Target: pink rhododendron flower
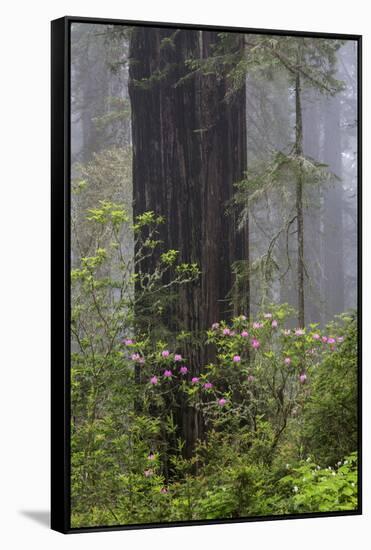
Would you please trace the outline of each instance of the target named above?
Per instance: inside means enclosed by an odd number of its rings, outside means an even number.
[[[291,333],[290,329],[285,329],[283,332],[283,334],[287,336],[291,334]]]
[[[153,453],[150,453],[147,457],[148,460],[150,461],[154,461],[156,457],[155,456]]]
[[[277,328],[278,324],[277,320],[273,320],[271,324],[271,325],[273,328]]]
[[[252,382],[254,381],[255,377],[252,375],[248,375],[247,380],[247,381],[251,383]]]
[[[230,333],[231,336],[235,336],[236,334],[236,333],[233,329]]]
[[[241,332],[241,336],[244,337],[248,337],[249,335],[249,333],[245,330]]]
[[[163,358],[165,358],[169,357],[170,353],[168,350],[163,350],[161,354]]]
[[[231,332],[229,328],[225,328],[224,330],[223,328],[223,335],[230,335]]]
[[[260,342],[258,340],[254,339],[251,342],[251,344],[254,349],[258,349],[260,346]]]
[[[307,379],[307,377],[305,373],[302,373],[301,375],[300,373],[299,380],[301,384],[305,384]]]
[[[296,329],[295,331],[295,335],[297,336],[301,336],[305,334],[305,330],[303,329]]]
[[[259,322],[254,322],[253,324],[253,328],[255,329],[259,329],[262,328],[263,324]]]
[[[169,493],[168,492],[168,489],[166,487],[162,487],[160,490],[160,493],[165,494]]]
[[[219,323],[215,322],[217,323],[213,323],[211,328],[213,329],[211,330],[217,330],[219,327],[220,326]]]
[[[182,356],[179,354],[175,354],[174,357],[174,361],[179,362],[177,361],[182,361]]]
[[[268,319],[272,318],[272,314],[270,313],[265,313],[264,316],[264,318]]]
[[[189,369],[185,366],[182,366],[180,369],[180,373],[183,375],[187,374],[188,370]]]
[[[239,355],[235,355],[233,358],[233,362],[237,363],[241,361],[241,357]]]
[[[219,407],[220,406],[224,406],[227,402],[228,401],[224,398],[222,398],[218,400]]]
[[[131,345],[135,342],[131,339],[124,339],[124,344],[127,345]]]
[[[327,343],[330,344],[335,344],[336,342],[335,338],[331,337],[327,339]]]
[[[136,362],[139,363],[144,363],[144,359],[139,353],[135,353],[131,355],[131,359]]]
[[[199,378],[197,377],[193,377],[191,380],[192,383],[195,384],[199,382]]]
[[[291,359],[290,357],[286,357],[284,360],[284,362],[286,365],[290,365],[291,363]]]
[[[328,338],[325,336],[322,337],[322,342],[325,343],[327,343]]]
[[[167,378],[171,378],[172,376],[172,371],[170,370],[165,370],[164,373],[164,377]]]
[[[153,385],[157,385],[158,381],[158,380],[157,376],[152,376],[150,379],[150,383]]]
[[[206,389],[211,389],[213,386],[213,384],[209,382],[206,382],[203,387]]]
[[[315,333],[312,335],[313,339],[318,340],[320,339],[320,335],[317,333]]]
[[[147,477],[151,477],[153,474],[154,473],[152,469],[148,469],[144,471],[144,476]]]

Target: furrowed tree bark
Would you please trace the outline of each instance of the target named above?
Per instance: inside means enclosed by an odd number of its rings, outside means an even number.
[[[200,136],[194,131],[199,128],[196,77],[192,77],[180,82],[188,73],[185,62],[190,56],[199,58],[199,41],[197,33],[190,31],[173,31],[166,29],[154,29],[138,28],[133,31],[130,50],[129,90],[132,112],[133,159],[133,184],[134,216],[149,210],[164,216],[166,221],[160,228],[160,236],[165,248],[179,250],[179,259],[183,262],[201,263],[201,223],[202,189],[200,179]],[[197,335],[200,329],[200,301],[201,287],[199,281],[180,290],[178,305],[164,321],[168,328],[175,331],[186,330]],[[177,414],[179,432],[186,442],[186,453],[200,433],[200,421],[194,410],[187,407],[182,399]],[[186,346],[183,351],[193,377],[200,373],[199,351]],[[152,268],[158,260],[158,254],[155,250],[153,254],[140,268],[144,271]]]
[[[246,167],[245,90],[240,90],[230,102],[226,102],[227,81],[212,74],[204,75],[201,71],[191,74],[185,62],[190,57],[197,59],[211,55],[219,39],[218,33],[198,31],[136,28],[131,37],[129,87],[132,111],[134,210],[134,215],[150,210],[165,217],[166,221],[160,229],[165,248],[179,249],[179,261],[197,263],[203,273],[197,282],[181,288],[176,306],[165,321],[170,329],[175,332],[182,330],[192,333],[193,340],[182,348],[190,370],[189,377],[200,375],[212,352],[201,345],[201,336],[212,323],[223,318],[229,319],[233,312],[226,298],[232,287],[231,265],[237,259],[246,257],[248,244],[246,235],[236,238],[235,218],[225,213],[233,194],[233,184],[242,178]],[[185,456],[191,456],[197,439],[203,437],[204,426],[198,411],[188,407],[181,400],[177,417],[179,433],[185,440]],[[151,267],[158,259],[155,252],[143,269]]]
[[[246,128],[246,90],[245,86],[231,94],[230,99],[225,99],[229,84],[226,78],[219,78],[213,74],[201,76],[201,140],[203,196],[202,252],[203,268],[202,282],[203,328],[209,327],[212,323],[221,319],[227,319],[238,313],[249,314],[249,277],[244,280],[244,297],[239,296],[236,304],[231,305],[227,297],[234,284],[231,267],[236,260],[248,260],[248,224],[242,232],[238,232],[236,214],[226,215],[227,206],[234,193],[234,184],[243,178],[247,163]],[[213,54],[213,50],[218,43],[218,33],[204,31],[202,35],[202,57],[206,58]],[[235,48],[243,49],[244,42],[242,36],[236,38]]]

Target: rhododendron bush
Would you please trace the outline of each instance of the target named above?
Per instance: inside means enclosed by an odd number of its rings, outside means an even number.
[[[71,382],[72,386],[72,495],[73,525],[82,526],[211,519],[355,509],[357,499],[356,453],[357,443],[357,335],[355,315],[346,313],[324,328],[314,324],[301,328],[295,326],[295,312],[287,305],[271,305],[251,318],[241,314],[229,320],[218,319],[196,339],[192,334],[171,330],[164,320],[176,301],[176,292],[197,280],[200,271],[196,265],[179,263],[176,250],[163,250],[149,272],[141,272],[132,268],[156,247],[163,247],[157,233],[163,220],[150,211],[131,221],[121,205],[105,202],[87,214],[96,238],[94,253],[81,259],[81,265],[72,271],[73,297],[72,322],[73,346]],[[120,238],[123,228],[131,228],[135,236],[136,250],[133,262],[126,261]],[[194,349],[203,349],[204,365],[196,371],[194,363]],[[189,446],[189,432],[193,432],[193,446]]]

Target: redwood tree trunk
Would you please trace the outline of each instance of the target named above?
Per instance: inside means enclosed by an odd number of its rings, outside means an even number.
[[[236,237],[235,219],[225,212],[233,192],[233,183],[241,179],[246,168],[245,88],[235,94],[230,103],[225,100],[228,83],[225,78],[218,79],[215,75],[190,74],[185,61],[190,58],[208,57],[219,39],[217,32],[138,28],[132,34],[129,89],[132,110],[134,210],[134,216],[148,209],[165,217],[166,221],[161,228],[161,237],[165,247],[179,250],[180,261],[197,263],[202,271],[199,281],[181,289],[176,308],[166,322],[173,331],[185,330],[193,335],[193,341],[183,350],[192,376],[200,374],[211,352],[199,343],[202,332],[214,322],[232,315],[227,298],[232,286],[231,263],[237,259],[246,258],[248,243],[245,236]],[[196,440],[203,436],[203,423],[197,411],[180,402],[177,418],[180,433],[185,439],[185,454],[190,457]],[[157,259],[154,253],[152,263]]]
[[[164,216],[166,221],[160,228],[160,236],[165,248],[179,250],[179,261],[201,263],[201,226],[202,188],[200,178],[201,164],[200,135],[194,131],[199,128],[198,102],[196,77],[189,78],[180,84],[179,80],[188,73],[184,61],[191,56],[199,58],[199,38],[197,32],[184,30],[177,33],[167,29],[136,28],[131,38],[130,55],[129,91],[132,111],[134,216],[149,210]],[[201,287],[199,281],[181,289],[177,310],[172,310],[169,318],[163,321],[173,330],[187,330],[196,336],[200,329]],[[195,411],[187,407],[184,400],[180,399],[177,417],[179,432],[185,440],[187,455],[200,433],[200,421]],[[201,368],[197,347],[193,351],[190,347],[182,350],[190,370],[190,376],[199,374]],[[143,270],[151,269],[159,258],[155,250],[151,259],[141,266]],[[165,45],[164,39],[173,41]]]
[[[248,227],[247,223],[243,232],[237,232],[235,214],[226,215],[227,206],[234,193],[234,184],[243,178],[247,162],[246,127],[246,90],[245,86],[234,93],[228,102],[225,98],[229,84],[226,78],[218,79],[214,74],[202,77],[201,88],[202,168],[202,178],[204,187],[203,202],[202,268],[203,272],[202,278],[203,328],[210,326],[213,322],[230,317],[239,313],[244,313],[249,317],[249,278],[246,276],[242,297],[240,292],[232,307],[229,303],[233,296],[228,297],[234,284],[232,277],[231,266],[237,260],[249,260],[248,242]],[[213,48],[218,42],[218,32],[202,32],[202,56],[207,57],[212,54]],[[237,39],[235,47],[243,50],[244,42],[242,37]]]

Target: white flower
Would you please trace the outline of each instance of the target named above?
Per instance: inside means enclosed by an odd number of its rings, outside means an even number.
[[[352,487],[355,487],[355,483],[353,481],[351,484]]]
[[[333,471],[332,474],[334,477],[336,474],[336,472]]]
[[[348,464],[348,460],[344,460],[344,465]]]
[[[299,487],[295,486],[293,488],[294,493],[297,493],[299,489],[297,488]]]

